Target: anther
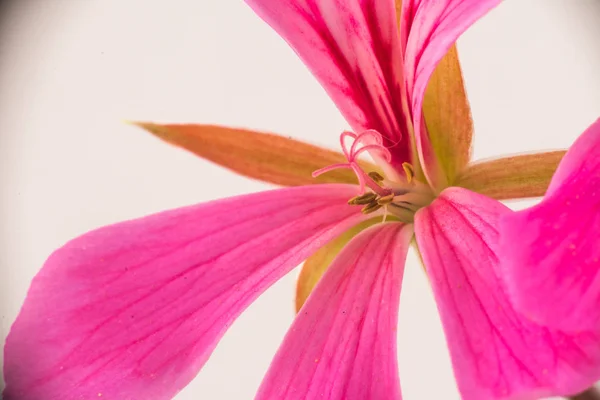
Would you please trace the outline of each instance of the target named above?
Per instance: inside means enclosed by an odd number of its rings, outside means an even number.
[[[361,209],[361,212],[364,214],[368,214],[373,212],[379,210],[382,206],[376,202],[372,202]]]
[[[372,179],[377,183],[383,182],[384,178],[382,175],[375,171],[372,171],[368,173],[368,176]]]
[[[407,181],[409,183],[411,182],[415,174],[414,172],[414,168],[410,163],[406,162],[405,161],[402,165],[402,167],[406,175]]]
[[[383,196],[376,200],[378,204],[383,206],[384,205],[391,204],[389,203],[393,202],[395,196],[392,192],[391,194],[384,196]]]
[[[348,201],[349,206],[350,205],[364,205],[369,204],[374,201],[377,197],[376,193],[370,192],[369,192],[352,198]]]

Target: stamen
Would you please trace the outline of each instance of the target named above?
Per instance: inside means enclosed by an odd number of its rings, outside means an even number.
[[[392,194],[388,194],[390,195],[380,197],[377,201],[377,203],[383,206],[389,204],[393,202],[395,196],[392,192]]]
[[[376,202],[374,202],[365,206],[365,207],[361,209],[361,212],[364,214],[368,214],[376,211],[380,209],[382,206]]]
[[[388,215],[388,207],[384,207],[382,223],[385,223]]]
[[[402,165],[404,171],[406,175],[407,181],[409,183],[411,182],[415,175],[414,171],[414,167],[409,163],[408,162],[404,162]]]
[[[387,180],[380,173],[373,171],[366,173],[361,167],[358,161],[359,156],[365,152],[376,152],[389,162],[392,157],[390,150],[384,145],[382,136],[376,130],[367,130],[357,134],[345,130],[340,136],[340,144],[347,161],[346,163],[337,163],[314,171],[311,176],[316,177],[327,172],[342,168],[353,170],[358,180],[360,188],[360,195],[354,197],[348,201],[348,205],[356,205],[363,206],[361,210],[363,214],[371,214],[383,208],[383,217],[382,222],[386,221],[388,215],[393,215],[394,218],[406,223],[413,223],[416,211],[432,202],[434,196],[429,187],[416,180],[414,167],[408,162],[403,163],[402,167],[406,176],[406,180],[395,181]],[[346,141],[350,137],[353,141],[351,145]],[[367,186],[371,191],[366,192]]]
[[[376,171],[372,171],[367,174],[367,175],[376,182],[378,183],[382,182],[385,178],[377,172]]]
[[[348,203],[350,205],[365,205],[370,203],[374,201],[377,197],[377,196],[374,192],[370,192],[365,194],[357,196],[349,200]]]

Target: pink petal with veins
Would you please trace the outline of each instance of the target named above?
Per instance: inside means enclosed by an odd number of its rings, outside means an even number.
[[[401,398],[397,364],[396,341],[397,318],[401,285],[405,259],[413,228],[397,223],[375,225],[354,238],[336,258],[310,296],[291,327],[270,368],[257,396],[257,400],[392,400]]]
[[[430,78],[435,68],[461,34],[480,18],[502,1],[500,0],[402,0],[401,33],[404,62],[404,72],[406,80],[406,86],[413,117],[413,123],[415,131],[415,139],[420,158],[428,180],[434,184],[440,177],[434,176],[437,162],[435,154],[429,140],[422,116],[422,109],[424,93]]]
[[[98,229],[73,240],[51,255],[33,282],[24,305],[9,334],[5,349],[5,400],[73,400],[97,398],[118,399],[170,399],[194,377],[206,361],[220,338],[241,312],[267,288],[326,242],[365,217],[345,201],[357,193],[357,187],[350,185],[312,185],[247,195],[178,209]]]
[[[408,116],[407,111],[408,103],[404,96],[401,51],[394,0],[245,0],[253,9],[286,40],[317,78],[355,131],[360,132],[369,129],[377,130],[385,137],[385,144],[393,154],[392,164],[400,171],[402,162],[410,162],[410,140],[407,129]]]
[[[499,202],[463,189],[451,188],[446,190],[429,206],[417,212],[415,222],[415,234],[437,302],[451,355],[454,371],[462,397],[466,400],[495,399],[534,399],[556,395],[570,395],[587,390],[600,376],[600,339],[596,333],[583,331],[572,334],[539,326],[514,310],[500,279],[502,273],[499,261],[505,255],[499,251],[497,226],[500,218],[512,212]]]
[[[575,332],[591,329],[600,332],[600,120],[598,120],[577,140],[562,160],[551,182],[545,198],[539,205],[523,211],[507,215],[501,222],[501,252],[506,255],[503,259],[506,283],[516,307],[532,319],[549,326]]]

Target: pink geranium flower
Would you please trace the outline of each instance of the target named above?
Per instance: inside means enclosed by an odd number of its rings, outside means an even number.
[[[568,151],[555,173],[543,201],[529,209],[507,215],[502,221],[502,237],[501,246],[508,256],[503,259],[503,269],[511,296],[517,308],[530,318],[541,324],[578,335],[600,332],[600,249],[599,245],[600,221],[600,119],[584,132]]]
[[[600,348],[596,334],[584,332],[573,334],[536,325],[514,311],[500,282],[498,220],[511,212],[496,199],[538,196],[544,192],[562,152],[513,157],[468,165],[472,127],[454,43],[464,30],[500,0],[404,0],[399,21],[393,0],[247,0],[251,7],[286,39],[323,85],[355,131],[341,134],[343,155],[273,135],[213,126],[139,124],[161,138],[248,176],[291,187],[195,205],[101,228],[76,238],[51,255],[33,281],[23,307],[12,328],[5,347],[5,400],[145,399],[167,399],[176,394],[198,373],[226,330],[246,307],[274,282],[307,258],[298,285],[298,313],[259,390],[257,399],[401,399],[395,335],[404,261],[411,239],[415,237],[439,307],[460,391],[464,399],[531,399],[546,395],[576,393],[592,385],[600,364]],[[358,159],[368,151],[378,163],[376,167]]]

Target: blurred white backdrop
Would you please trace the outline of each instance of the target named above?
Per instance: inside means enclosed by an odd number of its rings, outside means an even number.
[[[51,251],[78,234],[106,224],[188,204],[266,189],[269,185],[245,179],[170,146],[121,121],[138,120],[215,123],[267,130],[336,149],[337,136],[347,125],[329,98],[287,45],[240,0],[203,1],[181,0],[23,0],[1,3],[0,12],[0,341],[4,340],[24,298],[29,282]],[[476,126],[474,154],[477,159],[510,153],[567,147],[587,125],[600,116],[600,52],[596,41],[600,34],[600,2],[596,0],[508,0],[462,36],[459,47]],[[176,399],[251,399],[294,315],[293,304],[296,270],[278,283],[244,313],[225,336],[202,372]],[[425,277],[414,256],[409,256],[402,292],[398,336],[400,375],[405,399],[459,399],[436,309]]]

